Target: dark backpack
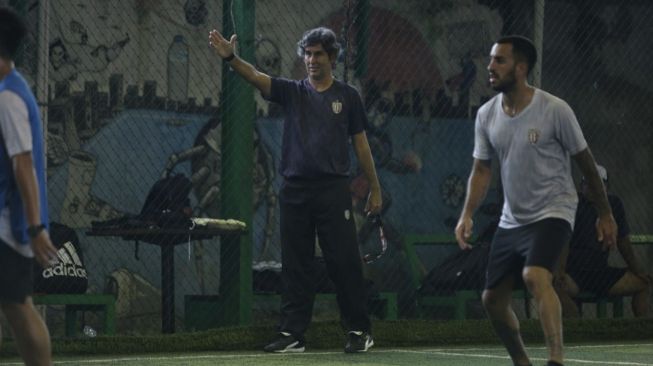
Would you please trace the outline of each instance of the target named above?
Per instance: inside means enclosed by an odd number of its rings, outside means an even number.
[[[421,286],[418,290],[419,293],[425,295],[439,295],[450,294],[458,290],[483,290],[485,283],[485,277],[490,247],[487,243],[475,244],[470,250],[459,250],[450,256],[444,259],[441,265],[431,270],[424,279]]]
[[[58,263],[47,268],[43,268],[37,264],[34,265],[34,292],[48,294],[72,294],[85,293],[88,286],[88,280],[86,268],[84,264],[80,242],[75,230],[65,225],[51,221],[49,234],[52,242],[57,249]]]
[[[141,220],[155,224],[160,227],[165,228],[188,228],[192,210],[189,197],[192,189],[192,183],[184,174],[175,174],[163,178],[157,181],[150,190],[146,198],[139,217]]]

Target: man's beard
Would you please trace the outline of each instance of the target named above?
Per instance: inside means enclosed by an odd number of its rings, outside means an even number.
[[[506,80],[500,80],[500,83],[495,86],[492,87],[493,90],[504,93],[509,92],[515,89],[516,85],[516,82],[515,73],[513,69],[510,73],[506,74],[504,78]]]

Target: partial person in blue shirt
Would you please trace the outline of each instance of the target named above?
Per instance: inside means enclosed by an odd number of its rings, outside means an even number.
[[[52,364],[50,339],[47,327],[33,305],[32,299],[34,258],[41,266],[46,267],[56,260],[56,250],[49,237],[47,229],[48,220],[45,173],[45,158],[43,134],[38,107],[34,96],[24,78],[15,69],[13,61],[22,40],[27,32],[24,21],[11,9],[0,7],[0,132],[2,143],[0,154],[0,305],[15,337],[19,353],[27,365],[47,366]]]

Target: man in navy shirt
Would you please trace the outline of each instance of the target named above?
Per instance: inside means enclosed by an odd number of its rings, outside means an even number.
[[[578,205],[573,233],[569,246],[568,255],[563,255],[560,271],[556,277],[556,289],[560,296],[564,316],[576,317],[580,314],[575,302],[568,297],[574,298],[580,291],[587,291],[601,296],[610,295],[627,296],[632,295],[632,306],[633,314],[637,317],[644,317],[648,315],[651,286],[651,278],[635,255],[629,237],[630,231],[624,207],[620,198],[613,194],[608,194],[608,199],[618,226],[617,247],[627,267],[619,268],[609,266],[608,262],[609,252],[601,249],[597,242],[597,235],[595,225],[597,218],[596,210],[587,197],[588,186],[584,177],[581,182]],[[608,185],[608,175],[606,169],[600,165],[596,167],[607,189]]]
[[[370,320],[367,314],[365,291],[348,181],[350,169],[349,144],[351,139],[360,166],[371,185],[366,210],[369,214],[379,214],[382,204],[381,191],[365,131],[367,120],[362,101],[357,91],[349,85],[335,79],[332,72],[339,50],[334,32],[326,28],[318,28],[306,31],[298,44],[297,54],[303,58],[309,77],[300,81],[271,77],[257,70],[234,53],[236,34],[227,40],[216,30],[210,31],[209,40],[216,53],[242,77],[257,88],[265,98],[282,106],[285,116],[280,173],[285,178],[280,193],[280,224],[282,255],[282,281],[283,287],[279,338],[264,348],[266,352],[304,352],[304,334],[311,319],[315,294],[315,239],[317,235],[327,266],[327,270],[336,287],[342,322],[347,332],[346,353],[365,352],[373,345]]]

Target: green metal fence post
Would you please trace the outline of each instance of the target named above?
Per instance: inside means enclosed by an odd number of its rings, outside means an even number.
[[[253,87],[231,70],[227,63],[223,63],[222,75],[222,94],[221,103],[222,137],[221,207],[222,217],[239,219],[247,223],[248,231],[240,237],[223,238],[221,245],[221,263],[220,267],[221,279],[220,290],[222,311],[225,324],[249,324],[251,320],[252,282],[252,234],[251,229],[253,210],[253,185],[252,181],[253,161],[253,132],[255,120],[255,104]],[[238,55],[254,65],[254,25],[255,15],[254,0],[224,1],[223,23],[224,36],[228,39],[235,32],[238,36]]]
[[[369,34],[369,24],[370,4],[369,0],[359,0],[356,4],[354,14],[355,24],[357,25],[356,40],[356,45],[355,76],[360,79],[367,73],[368,44]]]

